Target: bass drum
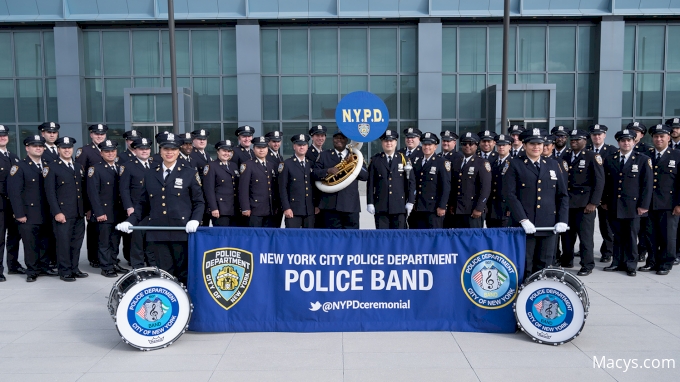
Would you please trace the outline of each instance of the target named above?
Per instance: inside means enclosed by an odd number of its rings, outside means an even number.
[[[174,277],[167,272],[156,268],[148,267],[134,270],[124,275],[116,281],[110,293],[108,304],[108,309],[124,342],[136,348],[146,351],[164,348],[172,344],[187,330],[193,307],[185,287]]]
[[[577,277],[561,268],[547,268],[531,275],[519,289],[516,302],[512,305],[519,328],[536,342],[544,344],[560,345],[572,340],[580,334],[585,324],[590,304],[585,286]]]

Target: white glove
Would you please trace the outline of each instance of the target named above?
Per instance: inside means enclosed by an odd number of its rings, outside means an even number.
[[[407,203],[405,206],[407,214],[407,215],[411,215],[410,214],[414,206],[413,203]]]
[[[122,223],[117,224],[115,228],[120,231],[128,234],[132,232],[133,231],[129,228],[133,226],[131,223],[127,222],[122,222]]]
[[[373,204],[368,204],[367,207],[367,212],[371,214],[375,214],[375,208]]]
[[[536,229],[533,223],[532,223],[527,219],[523,221],[522,220],[521,224],[527,235],[536,233]]]
[[[185,229],[187,233],[195,233],[200,224],[200,222],[196,220],[190,220],[186,225]]]
[[[568,229],[568,227],[566,223],[562,223],[560,222],[554,225],[554,233],[558,234],[559,233],[563,233],[567,231]]]

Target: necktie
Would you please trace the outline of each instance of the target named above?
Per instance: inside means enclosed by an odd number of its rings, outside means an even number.
[[[144,168],[148,170],[149,168],[148,162],[144,164]]]
[[[305,166],[305,162],[304,161],[300,161],[301,167],[304,168]]]
[[[56,155],[57,153],[55,147],[51,147],[51,149],[50,149],[52,153]]]
[[[264,167],[266,170],[266,166],[265,162],[260,162],[263,168]]]
[[[171,168],[170,170],[169,168],[165,170],[164,177],[164,181],[170,174],[171,172]]]
[[[466,164],[467,162],[467,159],[464,159],[461,166],[461,171]]]
[[[392,158],[391,156],[386,157],[388,158],[388,166],[391,166]]]
[[[656,162],[658,163],[660,159],[661,155],[662,154],[657,152],[656,159],[655,163]]]
[[[596,150],[595,148],[595,153],[598,154],[599,154],[599,150],[600,150],[598,147]]]
[[[517,150],[513,150],[512,153],[512,157],[515,157],[517,154]]]
[[[69,162],[68,165],[69,169],[73,171],[74,170],[73,166],[71,162]]]
[[[407,150],[406,155],[406,156],[410,156],[412,152],[410,151],[412,150]]]
[[[537,162],[534,162],[534,164],[537,170],[540,172],[540,166],[539,161],[535,161]]]
[[[42,170],[42,165],[39,161],[36,165],[41,172]]]
[[[205,152],[203,152],[203,156],[206,161],[208,160],[207,156]]]
[[[625,156],[622,156],[621,159],[620,165],[622,168],[625,164]]]
[[[9,158],[9,152],[7,151],[5,151],[4,155]]]
[[[571,163],[573,163],[576,159],[577,156],[574,154],[572,154]]]

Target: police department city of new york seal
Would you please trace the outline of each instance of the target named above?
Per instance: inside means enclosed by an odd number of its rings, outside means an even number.
[[[508,305],[515,299],[518,286],[517,270],[515,264],[500,252],[488,250],[476,253],[469,258],[464,265],[461,274],[461,284],[464,292],[471,302],[477,306],[484,309],[499,309]]]
[[[238,303],[245,294],[252,280],[253,270],[253,256],[251,252],[236,248],[217,248],[205,252],[203,260],[203,279],[208,292],[215,301],[226,310],[228,310]]]

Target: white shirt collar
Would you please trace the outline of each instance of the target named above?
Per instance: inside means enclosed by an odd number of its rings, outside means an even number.
[[[623,160],[626,161],[627,163],[627,161],[630,157],[633,152],[632,149],[629,153],[624,155],[625,154],[621,153],[621,157],[625,159]]]
[[[656,154],[660,154],[662,155],[669,149],[668,145],[665,149],[660,152],[659,151],[655,149],[655,157],[656,155]]]
[[[141,164],[145,165],[149,163],[148,159],[146,160],[144,160],[138,159]]]
[[[500,158],[500,157],[499,155],[499,159],[502,163],[503,162],[510,157],[510,154],[509,154],[504,157]]]
[[[295,156],[299,162],[305,162],[306,158],[303,156],[302,158],[297,156],[296,154]]]
[[[164,173],[167,169],[170,169],[172,173],[172,171],[174,171],[175,166],[176,168],[177,162],[176,162],[170,167],[166,167],[165,163],[162,164],[162,169]]]
[[[339,151],[335,149],[333,150],[335,150],[337,155],[342,155],[340,156],[345,157],[347,154],[347,149],[342,150],[344,151]]]
[[[593,150],[597,150],[601,151],[603,148],[605,144],[604,143],[599,147],[593,147]]]

